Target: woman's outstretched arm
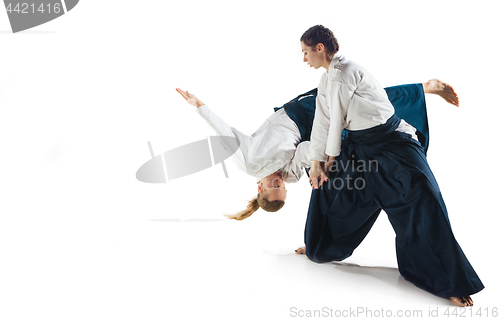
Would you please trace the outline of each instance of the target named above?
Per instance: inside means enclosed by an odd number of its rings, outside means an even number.
[[[206,120],[208,124],[217,134],[221,136],[225,136],[236,137],[232,127],[227,124],[204,104],[201,100],[194,95],[185,90],[185,92],[178,88],[175,89],[185,98],[188,103],[197,108],[196,111],[202,118]],[[243,134],[238,133],[240,137]]]
[[[187,91],[183,91],[179,88],[176,88],[176,91],[180,93],[186,100],[188,103],[198,108],[204,105],[204,103],[195,96]]]
[[[233,141],[229,140],[227,142],[223,137],[221,143],[223,141],[226,150],[234,152],[232,160],[233,159],[239,169],[247,173],[246,163],[242,148],[246,150],[245,146],[241,145],[249,144],[251,137],[240,132],[227,124],[204,104],[201,100],[194,95],[186,91],[176,88],[176,89],[186,100],[190,104],[196,107],[196,111],[219,136],[224,137],[233,137],[237,139],[239,145],[235,147]]]

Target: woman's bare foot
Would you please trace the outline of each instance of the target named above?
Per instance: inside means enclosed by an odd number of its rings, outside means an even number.
[[[301,247],[295,250],[295,253],[298,254],[305,254],[306,252],[306,246],[302,246],[304,247]]]
[[[451,301],[458,305],[458,306],[463,307],[469,306],[473,306],[473,302],[470,296],[465,296],[461,297],[450,297]],[[306,252],[306,245],[295,250],[295,253],[298,254],[305,254]]]
[[[469,306],[473,306],[473,302],[470,296],[465,296],[461,297],[450,297],[451,301],[458,305],[458,306],[463,307]],[[295,253],[298,254],[305,254],[306,252],[306,245],[295,250]]]
[[[459,101],[458,97],[453,88],[448,84],[441,81],[437,79],[432,79],[425,83],[422,83],[425,93],[434,94],[441,96],[445,101],[458,107],[459,105]]]
[[[473,302],[470,296],[466,296],[462,297],[452,297],[450,298],[453,302],[459,306],[464,307],[469,306],[473,306]]]

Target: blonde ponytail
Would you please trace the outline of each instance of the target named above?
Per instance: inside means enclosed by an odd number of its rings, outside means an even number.
[[[252,199],[249,203],[246,209],[234,215],[225,215],[228,219],[243,220],[250,216],[260,208],[266,211],[271,212],[275,212],[282,208],[285,202],[282,200],[275,200],[270,202],[266,199],[259,193],[256,198]]]

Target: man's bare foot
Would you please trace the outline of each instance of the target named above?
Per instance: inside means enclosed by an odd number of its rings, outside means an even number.
[[[434,94],[441,96],[445,101],[458,107],[459,105],[459,101],[458,97],[453,88],[448,84],[441,81],[437,79],[432,79],[425,83],[422,83],[425,93]]]
[[[305,254],[306,252],[306,246],[302,246],[304,247],[301,247],[295,250],[295,253],[298,254]]]
[[[452,297],[450,298],[453,302],[459,306],[464,307],[469,306],[473,306],[473,302],[470,296],[466,296],[462,297]]]

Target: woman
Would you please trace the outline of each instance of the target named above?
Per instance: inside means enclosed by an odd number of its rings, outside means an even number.
[[[284,204],[287,192],[284,184],[298,181],[302,175],[302,167],[309,168],[310,164],[308,155],[309,139],[313,123],[316,100],[316,88],[293,99],[280,108],[275,108],[275,113],[252,135],[248,136],[229,126],[214,113],[195,96],[177,88],[178,92],[192,105],[197,107],[196,112],[221,136],[228,136],[237,137],[240,147],[233,155],[233,159],[239,168],[245,172],[257,178],[258,188],[258,195],[249,202],[247,209],[228,218],[240,220],[247,218],[260,207],[267,211],[272,212],[279,210]],[[458,98],[452,87],[438,80],[434,79],[422,84],[413,84],[386,88],[387,93],[398,113],[408,119],[418,129],[420,134],[419,138],[424,144],[426,150],[428,143],[428,130],[426,108],[424,93],[435,94],[440,96],[451,104],[458,106]]]
[[[318,263],[344,259],[350,256],[367,234],[382,209],[386,212],[396,233],[396,249],[399,271],[404,278],[419,287],[438,296],[447,297],[460,306],[470,306],[474,303],[469,296],[485,288],[455,239],[451,229],[445,204],[436,181],[427,163],[423,148],[405,122],[394,114],[394,109],[376,80],[366,69],[338,54],[338,43],[331,31],[323,26],[313,26],[302,35],[301,42],[304,59],[311,67],[327,69],[318,86],[315,115],[310,144],[311,167],[309,174],[313,187],[305,231],[306,255],[313,261]],[[363,188],[347,188],[347,183],[359,180],[364,183]],[[358,165],[373,161],[377,163],[376,169],[367,169]],[[347,129],[347,138],[341,142],[342,129]],[[356,164],[356,166],[339,166],[338,164]],[[335,171],[329,170],[334,165]]]

